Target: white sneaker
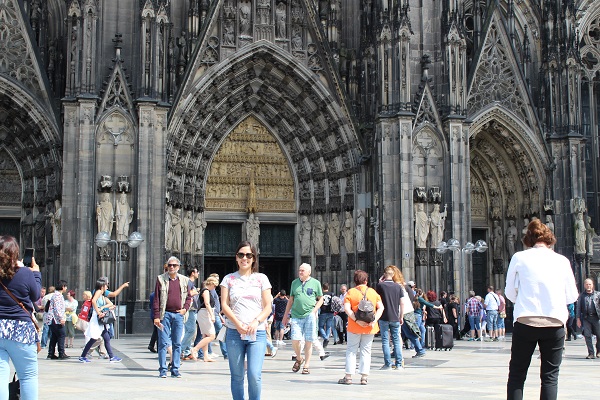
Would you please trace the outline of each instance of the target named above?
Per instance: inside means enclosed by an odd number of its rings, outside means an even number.
[[[279,346],[286,346],[286,343],[283,341],[279,341]]]
[[[272,351],[271,352],[271,358],[275,358],[275,357],[277,353],[278,349],[277,347],[273,347]]]

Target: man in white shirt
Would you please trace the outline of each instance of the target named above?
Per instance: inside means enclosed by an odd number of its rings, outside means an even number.
[[[484,302],[484,306],[486,310],[487,320],[487,328],[489,333],[491,337],[491,341],[498,341],[498,310],[500,305],[500,301],[498,297],[494,292],[494,286],[488,286],[487,289],[488,292],[485,298]]]

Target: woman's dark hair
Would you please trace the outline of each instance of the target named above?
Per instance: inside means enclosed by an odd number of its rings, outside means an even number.
[[[247,241],[241,241],[238,245],[236,251],[236,255],[242,247],[250,247],[253,255],[253,258],[251,272],[254,273],[258,272],[259,268],[257,252],[256,248],[251,242]]]
[[[550,247],[556,243],[556,239],[554,235],[550,229],[538,219],[535,219],[528,224],[526,233],[522,240],[523,244],[528,247],[533,247],[537,243],[541,242],[545,244]]]
[[[59,281],[55,286],[57,291],[63,290],[66,286],[67,288],[67,282],[64,280],[59,280]]]
[[[106,280],[102,279],[99,279],[96,281],[95,290],[101,290],[103,286],[105,286],[107,284]]]
[[[19,254],[19,246],[16,240],[13,236],[6,235],[0,237],[0,279],[12,279],[12,278],[16,272],[18,256]]]
[[[429,290],[427,293],[427,297],[428,301],[433,302],[437,300],[437,295],[433,290]]]
[[[368,280],[368,275],[365,271],[361,270],[356,270],[354,276],[354,282],[358,287],[358,285],[367,284]]]

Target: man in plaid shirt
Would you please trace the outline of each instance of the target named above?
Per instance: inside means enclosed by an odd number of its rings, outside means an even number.
[[[48,301],[49,303],[48,310],[45,315],[45,324],[49,325],[50,330],[52,334],[50,340],[47,359],[67,359],[71,358],[65,353],[65,325],[66,319],[64,298],[63,296],[67,289],[67,282],[63,280],[60,280],[56,287],[54,294]],[[58,356],[56,356],[55,351],[57,344],[58,346]]]
[[[469,294],[469,298],[466,303],[466,309],[471,329],[470,332],[470,337],[469,341],[481,341],[481,324],[480,315],[483,307],[480,301],[475,297],[475,292],[470,290]],[[474,335],[477,330],[477,339]]]

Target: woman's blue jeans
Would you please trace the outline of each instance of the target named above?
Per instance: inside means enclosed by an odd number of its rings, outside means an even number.
[[[417,324],[421,333],[420,341],[421,343],[421,347],[424,348],[425,346],[425,337],[426,331],[425,324],[423,320],[423,316],[424,315],[415,313],[416,321]]]
[[[226,341],[229,365],[231,376],[231,391],[233,400],[244,400],[244,359],[247,358],[247,366],[248,388],[249,400],[259,400],[261,396],[261,377],[266,348],[266,332],[262,330],[256,332],[256,341],[243,340],[236,329],[227,328]]]
[[[15,368],[20,384],[21,400],[38,400],[38,376],[37,347],[35,343],[31,344],[24,344],[8,339],[0,339],[0,380],[5,383],[0,386],[0,400],[8,399],[8,386],[7,382],[12,381],[12,376],[9,376],[10,372],[9,358],[11,360]]]

